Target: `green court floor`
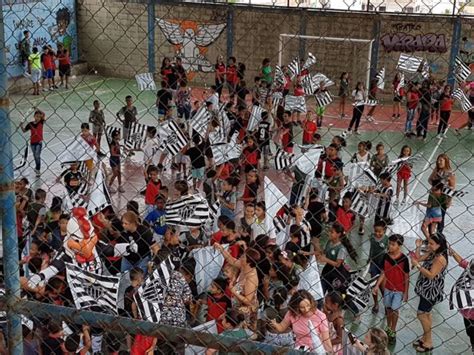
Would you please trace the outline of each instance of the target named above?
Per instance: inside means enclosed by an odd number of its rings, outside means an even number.
[[[81,122],[87,122],[93,100],[99,99],[105,109],[107,123],[112,125],[115,120],[115,113],[122,107],[126,95],[134,95],[141,122],[156,125],[154,104],[155,100],[155,92],[138,92],[135,81],[95,76],[77,77],[73,82],[73,89],[44,93],[40,97],[16,94],[11,96],[12,145],[16,159],[25,146],[27,137],[17,127],[25,114],[28,120],[32,119],[32,107],[36,107],[46,112],[47,120],[44,134],[46,143],[43,149],[44,171],[40,179],[36,179],[33,174],[30,156],[30,166],[19,173],[29,178],[34,188],[42,186],[53,194],[60,189],[54,181],[60,170],[56,157],[68,146],[74,136],[79,134]],[[409,144],[420,157],[414,167],[414,178],[410,183],[409,190],[411,199],[427,198],[428,178],[438,154],[447,153],[450,157],[457,175],[457,189],[463,189],[470,193],[461,199],[455,199],[453,206],[449,210],[445,233],[450,244],[465,258],[474,258],[474,185],[474,161],[473,157],[474,135],[467,130],[457,137],[449,130],[447,139],[439,141],[431,132],[426,142],[406,138],[399,132],[380,132],[372,130],[362,132],[361,136],[351,136],[347,139],[348,145],[342,154],[345,163],[356,150],[359,140],[371,140],[374,146],[379,142],[383,142],[391,158],[395,160],[404,144]],[[457,312],[448,309],[448,301],[435,306],[433,313],[433,326],[435,349],[434,354],[468,354],[468,339],[465,333],[462,318]],[[416,318],[418,299],[413,291],[418,272],[413,271],[411,279],[410,301],[402,308],[399,323],[398,340],[393,350],[397,354],[414,354],[411,344],[421,333],[421,328]],[[127,192],[123,195],[114,195],[114,202],[118,208],[123,207],[127,200],[134,198],[141,201],[138,192],[143,186],[139,156],[124,170]],[[359,323],[349,323],[348,328],[358,335],[363,335],[367,328],[373,326],[384,326],[383,313],[374,316],[369,310],[362,317]],[[358,248],[361,259],[359,266],[364,265],[368,252],[367,235],[363,237],[352,235],[351,239]],[[450,257],[445,290],[447,294],[461,271]],[[323,144],[329,143],[333,135],[342,133],[339,129],[322,128]],[[272,170],[267,174],[284,190],[288,183]],[[401,210],[394,219],[407,219],[410,212]],[[414,247],[414,238],[407,238],[407,251]]]

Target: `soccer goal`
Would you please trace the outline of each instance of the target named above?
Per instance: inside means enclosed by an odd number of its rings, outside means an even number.
[[[341,37],[336,37],[314,36],[308,35],[288,34],[283,33],[279,35],[279,46],[278,65],[281,66],[282,62],[283,51],[285,47],[285,38],[294,39],[305,39],[330,42],[328,41],[339,42],[348,42],[352,44],[366,44],[368,48],[367,51],[366,82],[366,86],[368,89],[370,82],[371,54],[374,39],[364,39]]]

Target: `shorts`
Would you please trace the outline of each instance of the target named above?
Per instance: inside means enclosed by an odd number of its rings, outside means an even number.
[[[398,95],[396,95],[395,97],[394,95],[393,102],[402,102],[402,96]]]
[[[374,262],[372,260],[370,263],[369,272],[371,276],[372,277],[373,277],[377,276],[381,274],[382,268]]]
[[[111,168],[120,167],[120,157],[118,156],[111,156],[109,160]]]
[[[426,212],[426,215],[424,221],[426,223],[436,223],[441,222],[442,218],[442,213],[441,208],[437,207],[435,208],[428,208]]]
[[[401,308],[403,299],[403,293],[399,291],[393,291],[385,289],[384,292],[384,296],[383,300],[384,302],[384,306],[391,309],[395,311]]]
[[[71,65],[69,64],[65,64],[67,65],[59,65],[59,76],[61,77],[65,77],[63,76],[69,77],[71,74]]]
[[[202,180],[204,178],[205,172],[205,167],[201,167],[203,168],[193,169],[191,169],[191,172],[192,178],[199,180]]]
[[[430,313],[434,305],[434,303],[425,298],[421,296],[420,297],[420,301],[418,307],[418,312],[421,313]]]
[[[45,69],[43,73],[43,77],[46,79],[52,79],[54,77],[54,73],[53,69]]]
[[[260,150],[263,155],[270,155],[271,153],[270,145],[268,144],[264,145],[262,145],[260,146]]]
[[[36,68],[32,68],[34,69],[31,69],[31,79],[33,83],[38,83],[40,81],[41,77],[41,70]]]
[[[93,135],[96,135],[103,134],[103,126],[97,125],[92,125],[92,129]]]

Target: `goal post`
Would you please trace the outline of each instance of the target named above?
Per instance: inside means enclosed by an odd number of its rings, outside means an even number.
[[[368,44],[366,79],[366,88],[369,88],[370,81],[371,61],[372,48],[374,39],[364,39],[341,37],[337,37],[315,36],[309,35],[287,34],[284,33],[279,35],[278,65],[281,67],[282,65],[282,55],[284,47],[284,38],[299,39],[309,39],[327,41],[344,42],[349,41],[355,43],[364,43]]]

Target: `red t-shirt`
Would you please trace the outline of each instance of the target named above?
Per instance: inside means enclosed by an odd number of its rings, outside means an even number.
[[[452,111],[452,108],[454,101],[453,99],[447,96],[442,95],[440,99],[440,111]]]
[[[44,121],[43,119],[38,122],[39,123],[33,122],[31,122],[26,125],[25,130],[30,130],[31,132],[30,143],[32,144],[41,143],[43,140],[43,129]]]
[[[407,96],[408,105],[408,109],[416,109],[418,105],[420,97],[419,93],[411,91],[410,91]]]
[[[337,222],[341,224],[343,227],[345,232],[348,232],[353,226],[355,219],[355,214],[351,211],[346,211],[341,207],[339,207],[336,213]]]
[[[247,165],[258,165],[259,160],[260,158],[260,154],[259,150],[255,147],[253,148],[247,147],[243,150],[244,160],[244,164]]]
[[[232,84],[236,84],[238,81],[237,71],[237,67],[234,65],[230,65],[227,67],[226,76],[226,81]]]
[[[44,53],[42,57],[43,66],[45,70],[52,69],[53,69],[54,62],[53,57],[49,54]]]
[[[289,90],[292,80],[291,82],[291,77],[285,75],[284,78],[284,89]]]
[[[209,295],[207,299],[208,312],[207,313],[207,321],[216,320],[217,332],[220,333],[224,330],[221,319],[219,319],[222,314],[226,313],[227,310],[231,308],[232,304],[230,298],[225,294],[218,297],[213,295]]]
[[[313,136],[317,131],[317,126],[315,122],[307,120],[304,125],[303,139],[303,143],[311,143],[312,141]]]
[[[211,238],[210,244],[211,246],[216,243],[220,243],[223,236],[223,232],[219,230],[219,231],[213,234]]]
[[[226,71],[226,67],[224,63],[220,63],[215,65],[216,73],[216,78],[220,78],[218,79],[223,80],[225,76]]]
[[[304,96],[304,91],[303,87],[299,86],[297,86],[296,88],[295,86],[294,92],[294,96]]]
[[[385,289],[392,291],[405,292],[405,281],[409,276],[410,271],[408,258],[402,253],[397,259],[393,259],[389,254],[385,254],[384,258],[383,271],[385,275]]]
[[[156,197],[159,195],[161,187],[161,181],[155,182],[152,180],[150,180],[147,185],[145,195],[145,203],[148,205],[154,205]]]
[[[168,76],[173,72],[171,68],[172,67],[166,67],[161,70],[162,80],[166,82],[168,82]]]
[[[64,52],[59,54],[58,59],[59,65],[63,66],[68,65],[72,64],[71,63],[70,57],[67,51]]]
[[[95,148],[97,144],[97,141],[95,137],[91,134],[85,136],[81,134],[81,137],[93,148]]]

